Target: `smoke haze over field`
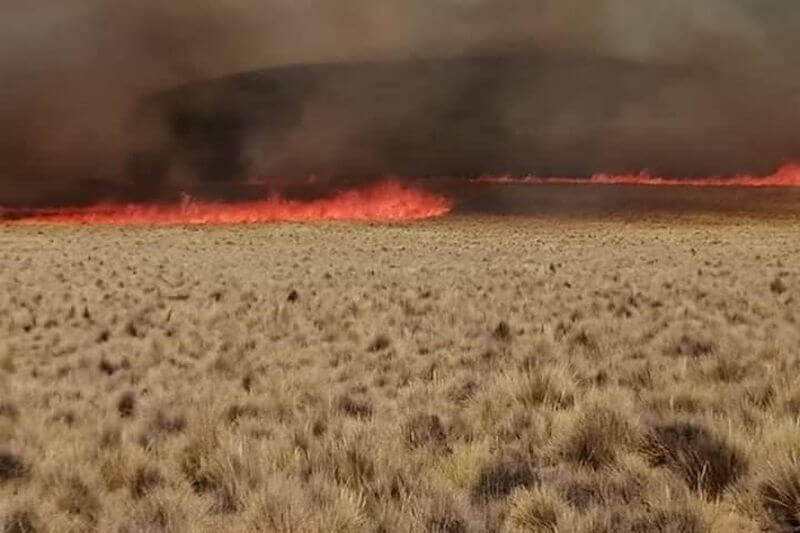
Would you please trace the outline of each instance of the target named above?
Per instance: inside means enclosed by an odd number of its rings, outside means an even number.
[[[379,3],[362,0],[266,0],[194,1],[68,0],[52,3],[11,0],[3,6],[0,70],[0,205],[31,202],[86,188],[111,191],[125,179],[124,162],[133,142],[127,120],[140,98],[150,92],[241,71],[285,64],[418,58],[506,53],[568,54],[597,61],[597,67],[558,75],[558,64],[549,65],[544,85],[548,111],[531,140],[558,147],[541,167],[554,171],[574,172],[584,167],[565,158],[575,148],[599,153],[609,147],[596,141],[612,134],[632,142],[653,133],[657,139],[692,138],[751,128],[750,134],[734,135],[739,143],[757,143],[767,156],[800,155],[794,130],[800,121],[800,72],[792,62],[800,19],[800,4],[792,0],[678,0],[636,3],[624,0],[387,0]],[[664,87],[671,110],[657,109],[662,101],[658,95],[641,95],[627,87],[627,101],[620,101],[616,69],[603,70],[614,59],[643,69],[628,82],[642,85],[665,69],[687,69],[677,85]],[[584,166],[612,161],[623,166],[639,163],[647,154],[636,157],[588,157]],[[502,111],[504,127],[532,129],[530,124],[516,124],[509,114],[526,115],[527,109],[509,108]],[[457,79],[444,84],[457,98],[463,89]],[[517,106],[528,106],[531,97],[510,99]],[[320,105],[318,97],[307,102],[311,110]],[[533,80],[524,91],[537,87]]]

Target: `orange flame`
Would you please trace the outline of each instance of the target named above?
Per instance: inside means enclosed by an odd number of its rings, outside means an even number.
[[[369,187],[342,192],[329,198],[306,201],[288,200],[278,197],[253,202],[225,204],[220,203],[185,201],[179,205],[117,204],[103,204],[87,207],[41,211],[22,217],[20,221],[30,223],[104,224],[127,225],[240,224],[286,221],[294,222],[328,220],[367,221],[396,221],[417,220],[444,215],[452,209],[452,202],[446,197],[424,190],[407,186],[395,181],[386,181]]]
[[[585,184],[663,186],[719,187],[725,186],[748,187],[800,187],[800,164],[787,164],[771,175],[764,177],[744,176],[697,178],[668,178],[652,176],[646,173],[635,175],[619,175],[597,174],[587,179],[581,178],[535,177],[516,178],[506,176],[486,177],[478,178],[474,181],[485,183],[516,184]]]

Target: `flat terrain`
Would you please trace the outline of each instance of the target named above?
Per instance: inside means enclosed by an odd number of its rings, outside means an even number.
[[[240,227],[136,228],[0,225],[0,524],[5,532],[52,531],[565,531],[794,531],[800,523],[800,220],[785,213],[781,218],[709,215],[593,218],[459,216],[408,225],[331,224]]]

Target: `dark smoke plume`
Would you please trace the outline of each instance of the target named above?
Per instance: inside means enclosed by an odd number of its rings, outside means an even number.
[[[256,176],[302,183],[309,174],[366,179],[386,172],[414,176],[499,173],[576,175],[648,169],[665,174],[692,175],[768,171],[783,160],[800,156],[800,141],[794,131],[800,117],[800,73],[793,61],[800,8],[793,0],[675,0],[648,3],[619,0],[441,0],[239,1],[65,0],[51,5],[13,0],[3,8],[2,27],[6,43],[0,50],[0,205],[72,203],[110,197],[152,199],[202,185],[223,190],[230,181]],[[301,66],[222,79],[230,74],[282,65]]]

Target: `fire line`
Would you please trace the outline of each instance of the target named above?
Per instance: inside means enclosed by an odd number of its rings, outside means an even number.
[[[520,178],[507,176],[488,176],[477,178],[473,181],[481,183],[510,184],[526,184],[535,185],[539,184],[616,185],[661,186],[692,187],[723,187],[727,186],[742,187],[800,187],[800,164],[786,164],[773,174],[765,177],[743,176],[696,178],[672,178],[652,176],[646,173],[635,175],[620,175],[596,174],[588,178],[537,177],[533,176]]]
[[[385,222],[419,220],[444,215],[452,209],[452,202],[444,196],[422,189],[404,185],[397,181],[386,181],[366,187],[342,192],[331,197],[307,201],[290,200],[275,196],[264,200],[241,203],[220,203],[187,201],[173,205],[141,204],[115,204],[111,203],[75,208],[61,208],[35,211],[20,216],[18,222],[25,223],[56,224],[159,225],[240,224],[254,223],[323,221],[328,220]]]

